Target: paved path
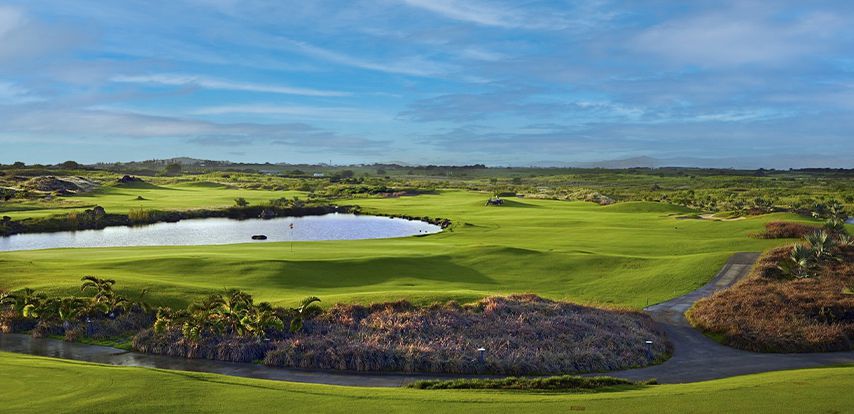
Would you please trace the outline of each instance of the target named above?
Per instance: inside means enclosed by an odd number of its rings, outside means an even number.
[[[738,253],[732,257],[716,277],[702,288],[673,300],[652,306],[646,309],[655,320],[663,325],[674,348],[673,357],[661,365],[631,370],[592,375],[606,375],[638,380],[654,378],[663,383],[693,382],[777,370],[814,367],[854,362],[854,352],[810,354],[763,354],[737,350],[717,344],[689,326],[683,314],[697,300],[730,285],[747,274],[759,255],[754,253]],[[0,351],[13,352],[123,366],[134,366],[200,372],[207,372],[235,376],[286,381],[355,386],[394,387],[419,379],[444,379],[461,377],[429,374],[373,374],[302,370],[275,368],[252,364],[178,358],[130,352],[108,347],[70,343],[53,339],[35,339],[28,335],[16,334],[0,334]]]
[[[609,373],[605,375],[637,380],[655,378],[662,383],[675,383],[692,382],[723,378],[733,376],[779,370],[815,367],[847,363],[854,363],[854,352],[813,353],[795,354],[774,354],[743,351],[718,344],[690,326],[684,314],[696,301],[732,284],[747,275],[758,258],[759,253],[738,253],[733,255],[715,278],[703,287],[683,296],[644,309],[657,321],[662,324],[673,346],[673,355],[668,361],[656,366]]]

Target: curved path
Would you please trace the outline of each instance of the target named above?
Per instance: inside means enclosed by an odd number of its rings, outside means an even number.
[[[736,253],[715,278],[702,288],[672,300],[645,309],[655,320],[663,325],[674,348],[673,356],[665,363],[655,366],[623,371],[589,375],[606,375],[637,380],[655,378],[662,383],[675,383],[701,381],[746,374],[777,370],[814,367],[854,362],[854,352],[806,354],[766,354],[743,351],[721,345],[709,339],[690,326],[683,314],[697,300],[732,284],[746,275],[758,257],[758,253]],[[203,360],[193,360],[125,351],[114,348],[73,343],[52,339],[35,339],[28,335],[18,334],[0,334],[0,351],[4,351],[106,364],[214,373],[243,377],[300,382],[355,386],[394,387],[419,379],[440,379],[459,378],[463,376],[427,374],[370,374],[350,372],[310,371],[267,367],[253,364]]]
[[[663,326],[673,346],[673,356],[663,364],[630,370],[606,373],[606,375],[636,380],[655,379],[662,383],[673,383],[694,382],[769,371],[815,367],[850,363],[854,363],[854,352],[782,354],[758,353],[740,350],[718,344],[690,326],[684,314],[696,301],[717,291],[730,286],[748,274],[759,256],[759,253],[736,253],[728,261],[715,278],[703,287],[680,297],[644,309]]]

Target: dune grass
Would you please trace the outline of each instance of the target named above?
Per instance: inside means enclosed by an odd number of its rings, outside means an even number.
[[[486,296],[528,292],[554,299],[637,308],[660,302],[695,289],[711,278],[734,251],[759,251],[784,241],[749,238],[748,234],[762,230],[767,221],[793,218],[783,213],[730,222],[675,219],[687,209],[656,203],[625,203],[602,207],[591,203],[518,199],[511,206],[484,207],[485,193],[446,191],[439,194],[393,199],[361,199],[341,201],[363,206],[365,211],[451,218],[455,226],[439,235],[379,240],[314,242],[288,243],[273,243],[212,246],[67,249],[0,253],[0,288],[15,289],[27,286],[62,295],[75,290],[82,275],[89,274],[116,279],[132,294],[148,287],[150,301],[182,307],[195,297],[226,287],[243,288],[260,300],[288,306],[309,295],[320,296],[326,305],[338,302],[361,303],[406,299],[418,304],[455,299],[467,303]],[[153,190],[145,195],[151,208],[194,207],[231,203],[236,195],[251,200],[279,197],[283,193],[203,187],[190,204],[184,204],[188,185]],[[113,193],[92,198],[110,211],[133,208],[140,203],[131,199],[132,192],[119,196]]]
[[[697,383],[677,385],[660,385],[607,393],[569,394],[558,392],[495,391],[487,390],[427,390],[339,387],[248,379],[209,374],[102,365],[4,353],[0,353],[0,381],[3,385],[1,410],[8,413],[39,412],[63,413],[68,412],[180,413],[289,412],[333,413],[392,412],[421,413],[446,412],[484,413],[489,412],[547,413],[583,411],[593,413],[629,412],[636,413],[688,412],[695,413],[738,413],[742,412],[811,413],[847,412],[854,403],[854,396],[850,391],[854,383],[854,366],[775,372]]]

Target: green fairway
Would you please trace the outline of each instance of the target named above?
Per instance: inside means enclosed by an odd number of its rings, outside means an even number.
[[[101,187],[95,192],[73,197],[59,197],[50,201],[36,200],[15,203],[0,207],[0,213],[15,219],[31,217],[41,217],[89,208],[98,205],[103,207],[110,213],[126,214],[128,210],[136,208],[170,210],[181,210],[197,208],[217,208],[233,206],[237,197],[243,197],[251,204],[256,204],[261,202],[283,197],[303,196],[303,193],[294,191],[252,191],[229,187],[218,183],[200,181],[164,186],[145,183]],[[137,198],[142,196],[143,200]]]
[[[226,287],[244,288],[261,300],[289,306],[306,295],[319,295],[326,303],[409,299],[419,302],[453,299],[468,301],[491,294],[531,292],[552,298],[639,308],[691,291],[712,277],[732,252],[761,250],[781,241],[751,239],[747,234],[760,230],[765,222],[783,215],[767,215],[729,222],[675,219],[687,209],[658,203],[622,203],[605,207],[590,203],[524,199],[511,199],[502,207],[484,207],[485,193],[449,191],[438,194],[390,199],[360,199],[340,201],[363,206],[368,211],[451,218],[455,226],[440,235],[380,240],[293,243],[275,243],[211,246],[71,249],[0,253],[0,288],[15,289],[27,286],[55,293],[74,292],[82,275],[89,274],[117,279],[120,287],[137,291],[149,287],[151,300],[164,304],[184,304],[195,296]],[[254,202],[291,193],[227,189],[208,185],[184,185],[149,189],[144,195],[150,208],[204,207],[228,205],[231,198],[240,196]],[[111,211],[122,211],[140,204],[131,197],[142,190],[112,189],[91,199]],[[57,210],[37,211],[44,215]]]
[[[548,413],[582,411],[596,413],[626,412],[639,413],[657,413],[680,412],[705,413],[765,412],[818,413],[846,412],[854,403],[854,396],[850,391],[854,383],[854,366],[766,373],[705,382],[679,385],[663,385],[614,392],[587,394],[538,393],[532,392],[442,391],[342,387],[256,380],[208,374],[101,365],[5,353],[0,353],[0,380],[3,384],[0,411],[9,413],[28,412],[84,412],[167,413],[176,412],[235,413],[297,412],[350,413],[396,412],[417,413],[440,412],[505,412]]]

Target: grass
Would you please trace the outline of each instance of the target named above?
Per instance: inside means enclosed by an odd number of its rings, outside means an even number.
[[[578,411],[593,413],[629,412],[636,413],[684,412],[701,413],[744,413],[765,412],[788,413],[827,413],[848,411],[854,402],[854,396],[850,391],[854,383],[854,366],[767,373],[691,384],[665,385],[607,393],[568,394],[559,392],[498,391],[484,390],[425,390],[340,387],[246,379],[209,374],[102,365],[4,353],[0,353],[0,380],[3,384],[3,411],[9,413],[32,412],[85,412],[90,413],[113,412],[118,408],[127,413],[174,413],[295,412],[330,413],[395,412],[418,413],[449,412],[481,413],[494,412],[546,413]]]
[[[78,211],[98,205],[103,206],[108,213],[126,214],[133,210],[146,209],[175,210],[198,208],[212,208],[233,206],[236,198],[243,197],[252,205],[283,197],[293,198],[295,196],[305,197],[305,193],[294,191],[281,191],[245,190],[207,182],[187,182],[170,185],[139,184],[102,186],[94,192],[73,197],[57,197],[50,201],[32,200],[0,205],[0,214],[17,219],[29,217],[43,217],[73,211]],[[144,200],[139,200],[140,195]]]
[[[209,246],[65,249],[0,253],[0,288],[15,289],[27,286],[58,294],[68,294],[75,290],[81,276],[88,274],[117,279],[121,287],[137,292],[149,287],[149,301],[183,307],[193,298],[227,287],[244,288],[259,300],[290,306],[309,294],[322,297],[324,304],[392,301],[404,298],[419,304],[453,299],[466,303],[486,296],[528,292],[552,299],[639,308],[689,292],[704,284],[735,251],[761,251],[782,241],[753,239],[747,236],[762,229],[767,221],[796,218],[787,214],[774,214],[733,222],[675,219],[687,209],[658,203],[624,203],[603,207],[591,203],[519,199],[510,207],[484,207],[485,193],[446,191],[439,194],[393,199],[355,199],[366,211],[451,218],[455,227],[433,236],[378,240],[311,242],[294,243],[293,252],[288,243],[276,243]],[[283,193],[200,187],[185,186],[161,187],[146,194],[148,208],[197,207],[232,203],[236,195],[251,200],[277,197]],[[119,197],[115,192],[92,198],[109,211],[136,208],[132,193]]]

